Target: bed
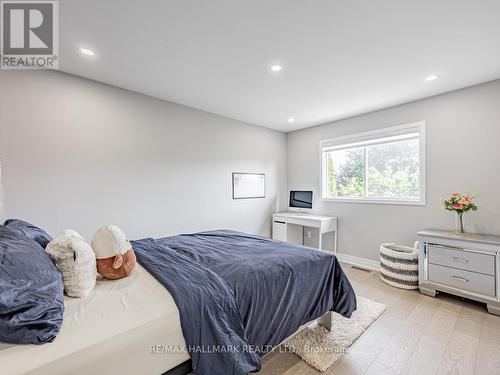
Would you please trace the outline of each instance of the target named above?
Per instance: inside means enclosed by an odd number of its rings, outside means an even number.
[[[131,374],[158,375],[188,360],[190,356],[186,353],[174,353],[166,355],[151,354],[151,345],[171,344],[178,345],[185,345],[180,324],[179,312],[170,293],[160,284],[139,264],[131,277],[115,281],[98,280],[94,291],[84,299],[76,299],[65,297],[65,310],[63,324],[59,333],[54,342],[43,345],[17,345],[0,343],[0,374],[5,375],[31,374],[42,375],[55,375],[70,374],[74,375],[101,374]]]
[[[60,332],[53,343],[37,346],[0,344],[0,359],[3,374],[123,374],[185,374],[192,366],[198,374],[240,375],[260,370],[260,359],[305,324],[322,317],[331,310],[349,317],[357,306],[354,291],[333,254],[252,235],[224,230],[175,236],[158,239],[149,238],[132,242],[139,264],[131,277],[116,281],[99,280],[93,293],[85,299],[65,299],[64,321]],[[241,348],[239,352],[205,352],[204,348],[215,346]]]

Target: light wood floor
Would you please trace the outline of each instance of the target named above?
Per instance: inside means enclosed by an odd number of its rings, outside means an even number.
[[[406,291],[391,287],[380,281],[379,273],[360,270],[347,265],[342,265],[357,294],[385,304],[388,310],[358,339],[349,352],[323,375],[394,374],[418,374],[422,375],[443,374],[500,374],[500,318],[487,313],[485,305],[439,293],[437,299],[422,295],[415,291]],[[322,374],[309,366],[294,354],[276,351],[265,358],[259,375],[317,375]]]

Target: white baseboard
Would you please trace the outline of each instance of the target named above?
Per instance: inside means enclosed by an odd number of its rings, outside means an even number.
[[[380,263],[376,261],[366,259],[357,257],[351,255],[339,253],[337,253],[336,256],[340,262],[348,263],[348,264],[361,268],[375,271],[379,271],[380,269]]]

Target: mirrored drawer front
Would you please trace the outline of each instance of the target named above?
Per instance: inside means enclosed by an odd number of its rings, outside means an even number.
[[[495,277],[463,270],[455,269],[438,265],[430,264],[429,267],[429,281],[468,291],[495,297]]]
[[[492,255],[476,253],[443,246],[428,244],[428,249],[429,263],[440,265],[487,274],[495,276],[495,257]]]

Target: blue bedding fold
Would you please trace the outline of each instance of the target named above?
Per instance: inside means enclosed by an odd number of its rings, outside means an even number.
[[[260,367],[259,357],[254,353],[218,353],[214,355],[202,355],[196,347],[205,348],[210,350],[218,345],[237,346],[243,347],[247,342],[234,295],[225,281],[212,271],[198,264],[190,258],[177,253],[155,240],[131,241],[137,258],[141,265],[169,290],[173,297],[180,312],[182,329],[188,346],[193,348],[190,352],[193,364],[193,370],[199,369],[195,374],[225,374],[229,375],[246,374]]]
[[[12,230],[17,232],[22,235],[35,241],[44,249],[46,248],[48,243],[53,239],[46,231],[28,222],[22,220],[16,219],[9,219],[5,221],[4,226]]]
[[[356,307],[356,299],[353,289],[334,255],[304,247],[260,237],[232,231],[220,230],[156,239],[147,239],[132,242],[138,261],[161,283],[170,291],[179,308],[183,332],[188,346],[192,348],[218,346],[236,348],[236,352],[215,352],[206,353],[195,350],[190,351],[195,373],[200,375],[209,374],[240,375],[260,370],[260,357],[273,347],[278,345],[302,325],[319,317],[331,310],[349,318]]]
[[[0,224],[0,342],[5,342],[19,344],[43,344],[53,341],[62,325],[64,308],[64,288],[61,274],[53,263],[51,258],[37,242]]]

